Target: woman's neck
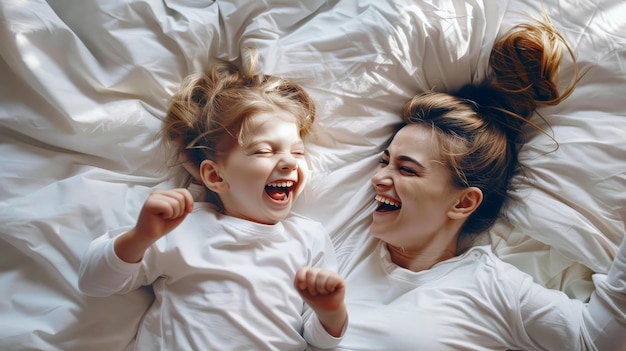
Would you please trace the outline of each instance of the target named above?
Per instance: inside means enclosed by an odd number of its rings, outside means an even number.
[[[406,249],[402,247],[397,247],[390,244],[386,244],[388,251],[389,251],[392,262],[401,267],[412,271],[417,272],[429,269],[436,264],[444,261],[456,256],[456,243],[448,245],[443,249],[441,247],[433,248]]]

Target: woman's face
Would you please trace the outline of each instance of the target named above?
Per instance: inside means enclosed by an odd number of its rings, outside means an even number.
[[[439,160],[439,155],[434,154],[433,145],[436,140],[431,129],[423,125],[411,124],[402,128],[394,137],[391,143],[382,155],[379,168],[372,178],[372,184],[376,192],[377,208],[373,215],[373,221],[370,234],[392,245],[408,249],[425,247],[435,239],[449,221],[448,212],[456,203],[457,197],[461,190],[453,185],[450,172]]]

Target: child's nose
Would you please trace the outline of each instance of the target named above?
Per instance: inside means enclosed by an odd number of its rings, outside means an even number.
[[[295,170],[297,167],[298,163],[296,157],[290,154],[284,154],[284,155],[281,159],[279,164],[279,168],[282,170],[288,171]]]

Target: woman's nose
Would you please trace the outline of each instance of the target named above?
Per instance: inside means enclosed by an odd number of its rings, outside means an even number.
[[[389,176],[386,170],[386,168],[379,168],[371,178],[371,182],[374,188],[387,187],[392,185],[393,183],[392,179]]]

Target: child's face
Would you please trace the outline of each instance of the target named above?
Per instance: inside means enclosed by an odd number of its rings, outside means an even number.
[[[304,174],[307,166],[304,156],[304,146],[294,117],[283,111],[278,111],[271,113],[263,113],[252,117],[250,131],[243,146],[237,145],[217,165],[221,177],[227,185],[219,194],[223,205],[225,214],[265,224],[273,224],[285,218],[288,214],[298,193],[304,182]]]

